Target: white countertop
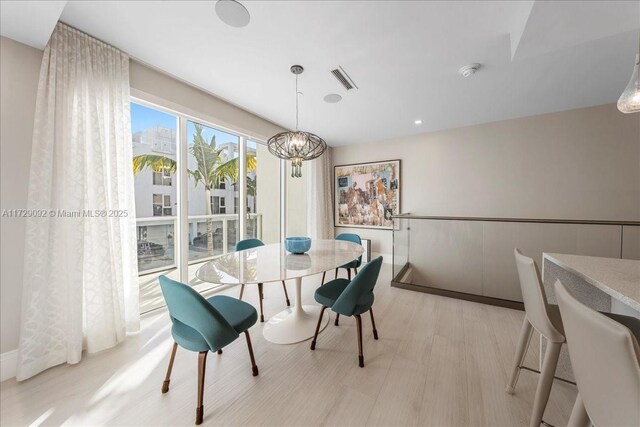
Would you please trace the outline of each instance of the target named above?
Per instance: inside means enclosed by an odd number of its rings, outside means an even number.
[[[623,259],[598,257],[551,253],[544,253],[543,257],[568,271],[575,274],[612,297],[640,312],[640,261]]]

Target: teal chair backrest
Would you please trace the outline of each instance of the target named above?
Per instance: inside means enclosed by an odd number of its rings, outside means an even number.
[[[201,335],[212,350],[217,350],[234,341],[239,335],[221,314],[203,297],[197,292],[188,286],[162,275],[159,279],[161,288],[167,305],[172,322],[179,322],[193,329]]]
[[[251,238],[253,239],[248,239],[242,240],[236,243],[236,248],[235,246],[236,251],[240,251],[242,250],[249,249],[261,246],[264,246],[264,244],[261,240]]]
[[[364,311],[368,310],[373,303],[373,290],[376,284],[384,257],[380,256],[365,265],[358,273],[337,299],[331,308],[335,312],[349,316],[353,314],[356,308],[359,307]]]
[[[347,241],[355,243],[362,246],[362,242],[360,236],[356,234],[352,233],[342,233],[336,236],[336,240]],[[359,268],[362,263],[362,255],[358,257],[356,264],[356,269],[358,266]]]

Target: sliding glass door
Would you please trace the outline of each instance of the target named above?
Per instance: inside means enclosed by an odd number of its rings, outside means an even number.
[[[164,273],[173,279],[185,281],[199,291],[214,289],[216,284],[199,282],[194,274],[203,262],[235,250],[236,242],[243,238],[258,238],[269,244],[280,241],[280,161],[270,154],[263,143],[191,118],[134,100],[131,104],[131,115],[138,245],[138,265],[140,281],[141,313],[165,306],[157,278]],[[239,170],[244,164],[246,173]]]

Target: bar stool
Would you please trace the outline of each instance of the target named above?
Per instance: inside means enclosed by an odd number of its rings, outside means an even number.
[[[516,248],[514,252],[525,309],[525,316],[518,343],[512,373],[505,392],[513,395],[534,328],[548,341],[536,391],[530,423],[530,427],[536,427],[540,425],[549,396],[556,369],[561,347],[565,341],[564,330],[557,305],[548,305],[536,265],[533,259],[525,256]]]
[[[568,425],[573,426],[605,426],[640,426],[640,347],[638,343],[640,336],[640,320],[633,317],[617,315],[615,321],[608,315],[603,315],[580,303],[560,281],[555,281],[555,292],[564,324],[571,363],[578,387],[578,395]]]
[[[548,341],[536,390],[530,423],[530,427],[537,427],[543,422],[542,418],[549,398],[554,377],[555,378],[575,385],[575,383],[555,377],[555,373],[562,344],[566,342],[564,328],[558,305],[548,304],[537,267],[533,259],[525,256],[516,247],[514,251],[525,310],[525,316],[518,343],[512,373],[506,388],[507,394],[513,394],[522,368],[538,372],[523,365],[534,328]],[[611,313],[601,313],[606,317],[622,323],[628,322],[628,317]]]

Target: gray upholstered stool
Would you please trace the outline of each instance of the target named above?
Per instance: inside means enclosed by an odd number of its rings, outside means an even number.
[[[608,425],[631,426],[640,426],[640,347],[637,342],[640,335],[640,320],[629,316],[616,316],[615,320],[580,303],[560,281],[555,281],[555,291],[564,323],[570,360],[579,391],[568,425],[572,426]]]
[[[534,328],[549,342],[544,355],[540,375],[536,391],[530,423],[530,427],[538,427],[541,423],[551,390],[562,344],[566,342],[564,328],[559,309],[557,305],[548,304],[540,278],[539,272],[534,260],[523,255],[517,248],[514,252],[525,309],[525,317],[517,347],[515,360],[510,379],[506,389],[506,393],[513,394],[521,369],[525,368],[523,364]],[[611,313],[601,313],[608,318],[626,325],[638,319]],[[569,382],[560,378],[556,378],[563,381]]]

